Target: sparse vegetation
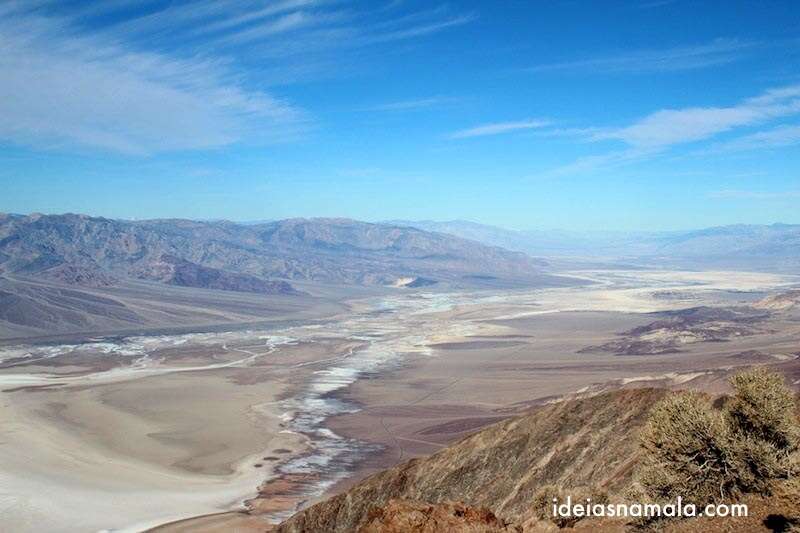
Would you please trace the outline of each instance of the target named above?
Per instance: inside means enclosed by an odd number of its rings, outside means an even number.
[[[723,498],[736,489],[735,481],[729,475],[735,468],[735,459],[731,435],[723,417],[713,409],[708,398],[703,394],[691,392],[668,397],[655,407],[641,435],[642,443],[646,453],[644,466],[639,474],[639,481],[649,495],[655,499],[671,500],[679,496],[697,503]]]
[[[637,477],[644,496],[657,501],[673,500],[680,495],[684,501],[700,505],[735,498],[744,492],[768,496],[778,481],[789,479],[800,474],[800,425],[797,418],[794,395],[785,384],[781,375],[761,367],[736,374],[731,380],[734,393],[718,410],[714,408],[708,396],[694,392],[686,392],[670,396],[655,407],[640,437],[645,452],[644,463]]]
[[[731,427],[737,434],[750,437],[774,447],[777,453],[785,455],[797,450],[800,443],[800,429],[795,412],[795,400],[791,391],[787,388],[781,375],[761,367],[734,376],[731,380],[735,393],[732,400],[726,405]]]

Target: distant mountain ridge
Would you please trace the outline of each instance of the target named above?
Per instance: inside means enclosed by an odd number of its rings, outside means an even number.
[[[81,282],[107,284],[113,279],[132,278],[184,286],[251,292],[291,294],[294,290],[288,282],[302,280],[339,284],[390,285],[400,278],[417,277],[435,282],[472,283],[482,278],[513,284],[558,283],[558,279],[545,274],[546,263],[516,252],[414,228],[361,222],[345,219],[294,219],[246,225],[223,221],[197,221],[174,219],[127,221],[73,214],[55,215],[2,215],[0,219],[0,273],[42,277],[73,283]]]
[[[495,245],[541,257],[574,257],[617,258],[628,255],[635,255],[651,250],[649,243],[656,239],[678,234],[678,232],[649,232],[587,231],[583,232],[564,230],[516,230],[462,220],[442,221],[424,220],[420,221],[404,220],[390,220],[386,224],[414,227],[428,231],[436,231]]]
[[[688,268],[714,267],[740,269],[752,268],[790,272],[800,272],[800,225],[788,224],[756,225],[732,225],[685,231],[641,232],[612,232],[528,231],[512,230],[464,221],[412,221],[394,220],[386,223],[445,233],[542,257],[578,257],[611,260],[626,260],[648,265],[652,264]]]

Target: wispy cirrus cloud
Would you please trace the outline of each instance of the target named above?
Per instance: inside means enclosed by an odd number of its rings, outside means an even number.
[[[393,112],[398,111],[410,111],[452,104],[459,99],[451,97],[442,97],[436,96],[432,97],[403,100],[383,103],[365,107],[358,109],[361,111]]]
[[[241,2],[197,0],[159,4],[124,1],[109,2],[61,3],[54,0],[9,1],[0,5],[0,140],[48,148],[91,148],[131,154],[148,154],[176,150],[212,149],[239,143],[283,142],[299,138],[315,124],[309,111],[266,90],[263,81],[255,77],[268,70],[294,73],[331,63],[324,57],[344,49],[426,36],[473,20],[473,15],[456,13],[446,7],[396,16],[380,15],[382,27],[371,23],[371,11],[352,11],[331,0],[292,0]],[[243,66],[249,61],[261,62],[270,57],[270,69],[249,69]]]
[[[322,50],[339,50],[422,37],[468,23],[476,19],[477,15],[471,12],[457,12],[445,4],[401,15],[387,15],[384,8],[370,6],[370,10],[350,8],[337,0],[285,0],[274,2],[259,0],[247,3],[212,0],[191,0],[184,2],[171,4],[154,12],[116,24],[108,30],[114,34],[123,34],[131,40],[162,44],[189,43],[202,49],[214,50],[221,46],[232,47],[246,44],[251,47],[251,52],[260,56],[267,51],[270,57],[286,56]]]
[[[800,84],[767,91],[760,95],[743,101],[736,105],[728,107],[699,107],[680,109],[668,109],[655,112],[626,127],[611,129],[593,134],[592,139],[597,140],[617,139],[632,146],[654,148],[658,148],[707,139],[719,134],[742,127],[755,125],[775,119],[800,113]]]
[[[622,73],[649,73],[661,71],[675,71],[696,69],[731,63],[745,57],[760,45],[756,42],[733,39],[717,39],[712,42],[690,46],[683,46],[659,49],[650,49],[626,51],[611,55],[538,65],[525,69],[530,72],[564,72],[571,71],[583,73],[589,72]]]
[[[641,148],[627,148],[629,149],[617,150],[601,154],[586,156],[581,157],[569,163],[557,167],[543,174],[544,177],[557,177],[602,169],[606,169],[618,167],[644,160],[657,154],[657,150]]]
[[[0,137],[15,142],[52,148],[89,147],[131,154],[147,154],[162,151],[221,147],[249,138],[253,140],[283,140],[295,136],[308,125],[308,116],[304,111],[272,95],[247,89],[237,82],[227,63],[209,58],[181,58],[162,53],[136,51],[108,39],[79,34],[66,20],[32,14],[3,17],[0,23],[0,102]]]
[[[259,42],[277,36],[311,28],[325,28],[336,22],[345,20],[350,16],[346,13],[341,12],[319,13],[312,13],[301,11],[295,11],[275,18],[269,21],[245,29],[221,35],[213,39],[214,43],[228,45],[241,45],[253,42]]]
[[[724,142],[716,143],[708,148],[707,152],[714,153],[734,152],[743,151],[778,148],[800,144],[800,125],[784,125],[746,135]]]
[[[585,141],[618,141],[624,144],[625,148],[583,158],[554,170],[558,175],[639,161],[657,156],[676,146],[703,141],[709,141],[724,133],[730,133],[742,128],[748,128],[800,114],[800,85],[791,85],[768,90],[757,96],[745,99],[735,105],[726,107],[699,107],[658,110],[624,127],[574,129],[577,137]],[[793,144],[798,141],[798,126],[781,125],[770,130],[747,135],[721,145],[730,148],[753,149]]]
[[[423,36],[435,33],[449,28],[463,25],[471,22],[477,19],[476,14],[466,14],[462,15],[452,16],[442,20],[420,24],[407,28],[400,29],[383,33],[377,33],[370,35],[365,35],[363,39],[364,43],[376,43],[400,40]]]
[[[327,3],[323,0],[286,0],[268,4],[268,5],[228,17],[222,17],[218,20],[191,29],[191,33],[196,35],[201,34],[209,34],[222,33],[253,24],[257,24],[263,21],[267,21],[272,17],[289,12],[297,13],[303,11],[297,11],[299,10],[319,7]],[[274,25],[274,20],[269,23]]]
[[[474,137],[496,135],[508,133],[521,130],[526,130],[545,127],[552,123],[546,120],[523,120],[519,121],[504,122],[485,124],[474,127],[461,130],[451,133],[448,137],[452,139],[469,138]]]

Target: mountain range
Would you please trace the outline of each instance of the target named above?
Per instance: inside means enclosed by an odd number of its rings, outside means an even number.
[[[340,305],[342,291],[411,290],[418,287],[451,288],[506,288],[574,284],[574,280],[552,274],[548,264],[525,254],[440,233],[412,228],[339,219],[294,219],[253,224],[238,224],[226,221],[156,220],[130,221],[80,215],[0,214],[0,339],[59,334],[130,331],[140,332],[180,327],[193,328],[289,319],[313,309]]]
[[[197,221],[174,219],[130,221],[71,214],[57,215],[22,215],[0,214],[0,275],[31,276],[72,285],[108,286],[122,279],[136,279],[181,286],[270,294],[292,294],[297,291],[290,283],[300,281],[366,286],[377,285],[424,286],[435,284],[478,286],[484,284],[505,286],[561,284],[548,262],[533,257],[577,258],[691,268],[713,267],[789,271],[800,271],[800,225],[775,224],[770,226],[736,225],[681,232],[632,233],[516,231],[468,222],[393,221],[374,224],[345,219],[293,219],[247,224],[224,221]]]
[[[509,283],[539,283],[547,281],[546,263],[521,253],[416,228],[367,223],[343,219],[294,219],[247,225],[223,221],[158,220],[128,221],[78,215],[6,215],[0,215],[0,273],[46,278],[72,284],[107,285],[123,277],[183,286],[250,292],[290,294],[294,290],[288,282],[299,280],[338,284],[369,285],[391,285],[401,278],[423,278],[431,282],[478,283],[482,280],[503,280]]]
[[[394,220],[386,223],[395,226],[404,226],[445,233],[537,256],[552,258],[563,257],[613,261],[624,261],[649,266],[656,265],[695,269],[711,267],[716,268],[749,269],[790,272],[800,271],[800,225],[783,224],[761,225],[731,225],[687,231],[632,232],[593,231],[579,232],[557,230],[513,230],[459,220],[443,222],[426,220],[420,221]]]
[[[779,224],[768,226],[730,226],[686,232],[622,233],[521,232],[468,222],[399,221],[372,223],[330,218],[296,219],[251,223],[173,219],[117,220],[78,214],[46,215],[0,214],[0,339],[58,333],[123,330],[254,322],[308,308],[314,297],[331,290],[439,289],[541,287],[571,285],[577,280],[558,274],[566,269],[586,266],[702,269],[707,268],[743,269],[800,273],[800,226]]]

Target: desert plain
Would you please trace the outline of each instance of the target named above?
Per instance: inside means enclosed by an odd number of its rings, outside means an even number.
[[[535,405],[571,395],[589,395],[606,389],[651,384],[684,388],[701,381],[708,385],[738,366],[765,363],[795,365],[800,328],[798,316],[757,306],[766,297],[800,285],[800,277],[752,272],[640,270],[585,270],[569,272],[576,285],[544,289],[440,291],[433,288],[392,288],[347,294],[341,290],[320,295],[317,312],[288,321],[256,322],[244,326],[188,332],[145,332],[29,342],[6,341],[0,349],[0,509],[5,529],[13,531],[198,531],[224,528],[261,529],[375,471],[411,457],[429,454],[484,426]]]

